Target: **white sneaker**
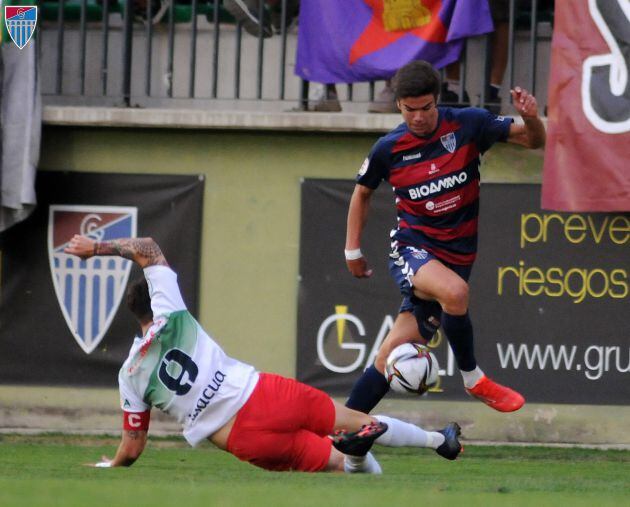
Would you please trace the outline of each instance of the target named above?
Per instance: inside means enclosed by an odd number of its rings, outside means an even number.
[[[374,101],[369,104],[368,112],[375,113],[390,114],[400,112],[396,104],[394,91],[387,83],[384,88],[379,93]]]
[[[258,37],[260,28],[259,11],[259,0],[224,0],[224,8],[238,21],[242,21],[244,29],[250,34]],[[264,17],[264,24],[262,28],[264,38],[272,37],[273,33],[271,26],[270,18],[267,7],[265,6],[266,15]]]
[[[328,90],[326,85],[318,83],[311,83],[312,91],[309,95],[309,111],[324,112],[340,112],[342,108],[336,91]]]

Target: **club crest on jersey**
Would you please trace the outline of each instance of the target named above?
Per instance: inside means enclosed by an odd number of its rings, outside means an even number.
[[[428,254],[427,250],[421,249],[417,249],[413,247],[409,247],[410,250],[413,257],[420,260],[425,259],[427,258]]]
[[[75,233],[85,235],[97,241],[104,241],[124,237],[136,237],[137,223],[137,208],[131,207],[60,205],[51,205],[49,209],[48,240],[48,254],[54,288],[63,316],[74,338],[86,354],[90,354],[100,342],[109,328],[118,309],[130,274],[132,262],[120,257],[95,257],[85,260],[62,252]]]
[[[445,149],[451,153],[454,153],[456,146],[456,141],[455,134],[452,132],[449,133],[444,135],[440,137],[441,142]]]
[[[27,45],[33,34],[37,23],[37,6],[5,6],[5,23],[9,36],[19,49],[23,49]]]
[[[360,168],[358,174],[360,176],[362,176],[366,174],[369,164],[370,161],[369,158],[366,158]]]

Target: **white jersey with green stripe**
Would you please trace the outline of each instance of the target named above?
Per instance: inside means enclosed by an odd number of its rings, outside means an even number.
[[[143,269],[148,283],[152,309],[154,317],[153,324],[144,337],[135,339],[128,356],[119,373],[119,384],[122,409],[127,412],[144,412],[154,406],[175,417],[183,426],[183,433],[188,442],[193,446],[214,433],[229,421],[247,401],[258,381],[258,372],[251,366],[227,356],[221,348],[201,327],[186,308],[177,283],[177,276],[169,267],[156,265]]]

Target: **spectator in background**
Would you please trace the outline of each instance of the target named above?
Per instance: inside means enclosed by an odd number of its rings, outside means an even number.
[[[259,18],[261,3],[264,11],[262,27],[263,33],[263,37],[267,38],[272,36],[274,32],[280,33],[282,25],[282,0],[224,0],[224,8],[238,21],[243,22],[244,29],[250,34],[258,37],[261,24]],[[299,12],[299,0],[287,0],[286,5],[286,26],[288,27],[297,16]]]
[[[391,0],[383,0],[382,4],[368,0],[364,0],[370,7],[375,15],[382,16],[385,31],[390,34],[397,34],[410,32],[431,22],[433,7],[427,7],[422,1],[398,2]],[[277,19],[281,19],[282,12],[282,0],[224,0],[224,6],[237,20],[241,21],[248,33],[258,36],[262,27],[263,37],[269,37],[273,34],[272,27],[280,28],[278,21],[274,22],[274,13]],[[335,83],[324,81],[325,84],[314,87],[307,106],[308,110],[324,112],[338,112],[342,109]],[[398,113],[390,80],[386,80],[384,86],[368,107],[368,112],[381,113]],[[462,14],[463,9],[456,5],[454,1],[443,9],[455,17],[454,11],[459,14],[458,19],[465,17],[470,18],[474,14],[481,18],[479,9],[484,8],[484,15],[489,23],[491,18],[488,14],[486,0],[478,0],[470,5],[471,11]],[[300,0],[288,0],[286,7],[287,24],[300,13]],[[492,13],[494,18],[494,10],[500,9],[507,13],[503,15],[505,26],[505,37],[507,35],[508,0],[488,0],[494,4]],[[507,60],[507,45],[504,43],[502,68],[497,73],[503,74]],[[444,92],[447,101],[451,101],[453,93],[445,86]],[[469,34],[488,32],[487,26],[484,30],[468,31]],[[439,58],[432,52],[432,59],[434,64],[439,64]],[[330,7],[342,13],[342,6],[336,4]],[[446,25],[448,31],[448,15],[444,19],[440,14],[440,18]],[[315,9],[329,6],[325,3],[320,5],[311,5]],[[314,10],[309,15],[320,14],[319,10]],[[460,70],[457,65],[451,73]],[[435,26],[431,34],[439,30]],[[329,19],[325,15],[321,19]],[[436,40],[428,38],[432,43]]]
[[[495,29],[491,36],[491,62],[490,81],[485,100],[485,108],[494,114],[500,114],[501,102],[500,92],[508,59],[509,13],[509,0],[489,0],[489,4]],[[460,76],[460,65],[458,61],[446,66],[445,75],[445,80],[442,85],[440,96],[442,103],[456,107],[466,107],[470,105],[470,99],[467,92],[463,89],[463,96],[459,98]]]
[[[502,100],[500,93],[508,61],[509,29],[510,16],[509,9],[509,0],[489,0],[489,4],[495,29],[491,36],[491,58],[490,81],[486,90],[484,107],[493,114],[501,114]],[[445,80],[442,85],[440,96],[442,103],[454,107],[467,107],[471,104],[467,90],[463,90],[460,98],[460,62],[454,62],[445,68]],[[517,0],[516,5],[515,24],[520,27],[531,25],[531,1]],[[538,0],[537,20],[553,21],[554,5],[554,0]]]
[[[486,103],[491,102],[499,109],[500,103],[499,91],[507,63],[507,46],[509,23],[509,0],[489,0],[489,5],[493,22],[495,26],[495,31],[492,36],[493,51],[492,56],[492,72],[491,83],[497,83],[488,94],[486,98]],[[368,112],[377,113],[399,113],[390,80],[386,80],[384,86],[368,107]],[[327,84],[325,88],[315,97],[316,101],[311,107],[313,111],[326,111],[330,112],[341,111],[341,107],[336,88],[334,84]],[[445,80],[440,96],[440,103],[455,105],[460,102],[457,93],[449,89],[448,82],[450,81],[454,87],[458,86],[459,78],[459,63],[455,62],[446,67],[447,82]],[[409,28],[408,21],[404,16],[410,14],[400,6],[395,10],[391,10],[391,14],[395,16],[396,26],[387,28],[388,31],[405,30]],[[470,106],[470,101],[466,92],[464,92],[463,102]]]

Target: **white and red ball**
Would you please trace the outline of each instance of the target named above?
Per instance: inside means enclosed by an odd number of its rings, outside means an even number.
[[[405,343],[392,350],[387,359],[385,370],[385,375],[391,389],[400,393],[422,395],[437,383],[439,367],[436,357],[429,350],[426,346],[416,343]]]

